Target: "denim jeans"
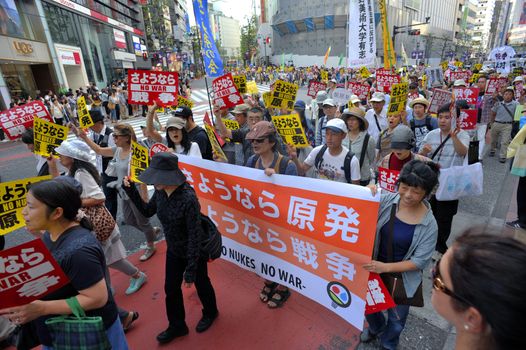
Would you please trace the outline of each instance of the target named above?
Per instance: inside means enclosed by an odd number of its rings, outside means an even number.
[[[400,305],[387,310],[388,316],[386,325],[385,315],[381,312],[366,315],[366,319],[369,325],[369,329],[372,334],[379,335],[380,342],[383,347],[391,350],[395,350],[399,342],[400,335],[404,328],[409,311],[410,306],[406,305]]]

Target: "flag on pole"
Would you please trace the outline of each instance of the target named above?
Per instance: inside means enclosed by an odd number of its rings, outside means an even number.
[[[402,41],[401,48],[401,55],[404,61],[404,63],[406,66],[410,63],[408,63],[408,58],[407,53],[404,46],[403,42]]]
[[[329,46],[325,54],[324,59],[324,65],[326,65],[331,49],[331,46]]]
[[[387,16],[385,0],[379,0],[378,2],[381,19],[382,27],[383,38],[384,56],[384,68],[388,69],[396,65],[396,58],[392,40],[389,31]]]
[[[340,54],[339,59],[338,66],[340,67],[342,64],[343,58],[343,54],[344,53]]]
[[[217,77],[223,75],[223,63],[212,36],[208,13],[208,0],[193,0],[193,5],[196,24],[199,28],[200,34],[201,51],[207,54],[203,54],[203,58],[206,74],[211,77]]]
[[[284,70],[285,62],[285,58],[284,53],[282,53],[281,62],[281,70]]]

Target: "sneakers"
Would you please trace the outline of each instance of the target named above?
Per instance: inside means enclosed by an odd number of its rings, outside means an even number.
[[[520,221],[518,220],[514,220],[516,221],[506,222],[506,226],[507,226],[514,229],[526,229],[526,227],[521,226]]]
[[[168,343],[169,342],[178,337],[180,337],[188,334],[190,332],[189,331],[186,325],[182,328],[177,328],[169,327],[164,331],[159,334],[158,334],[156,338],[159,343],[164,344]]]
[[[196,327],[196,332],[201,333],[207,330],[211,326],[218,315],[218,313],[216,313],[213,317],[204,315],[198,323]]]
[[[161,233],[161,228],[159,227],[154,227],[154,241],[158,241],[160,239]]]
[[[140,271],[139,276],[139,277],[130,279],[130,284],[126,291],[125,292],[126,295],[130,295],[138,291],[147,280],[147,277],[145,273],[141,272]]]
[[[155,246],[147,246],[140,258],[140,261],[144,262],[145,261],[149,259],[154,255],[156,250]]]

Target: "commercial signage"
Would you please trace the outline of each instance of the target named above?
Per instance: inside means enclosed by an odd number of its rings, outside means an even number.
[[[63,65],[80,65],[81,63],[80,53],[78,52],[66,51],[58,50],[58,54]]]
[[[115,46],[120,49],[125,49],[127,48],[126,41],[125,33],[122,31],[114,28],[113,31],[114,34]]]

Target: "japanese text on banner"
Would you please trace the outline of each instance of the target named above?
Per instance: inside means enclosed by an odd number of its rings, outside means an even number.
[[[370,260],[375,237],[376,217],[379,196],[373,198],[368,189],[334,182],[293,176],[274,175],[270,178],[260,170],[216,163],[180,154],[180,167],[198,195],[203,213],[209,216],[218,226],[219,231],[223,234],[223,258],[241,267],[257,273],[264,278],[277,282],[310,298],[334,312],[360,330],[363,326],[369,273],[360,266]]]
[[[436,89],[437,88],[433,89],[433,94],[428,111],[429,113],[433,113],[436,114],[441,106],[447,103],[450,103],[452,99],[452,92],[446,90]]]
[[[362,67],[359,69],[359,73],[361,77],[367,79],[371,74],[367,67]]]
[[[239,123],[235,120],[225,119],[223,119],[223,121],[225,125],[226,128],[230,130],[238,130],[240,127]]]
[[[62,287],[68,283],[68,279],[41,239],[36,239],[0,252],[0,309],[10,307],[25,305],[35,300],[40,299],[51,292],[56,290]]]
[[[208,0],[192,0],[193,5],[195,20],[201,34],[200,40],[202,53],[206,74],[211,77],[217,77],[223,74],[224,70],[222,61],[216,46],[209,22],[208,7]]]
[[[453,96],[455,100],[466,100],[466,102],[470,105],[476,105],[479,94],[479,88],[475,87],[470,87],[472,88],[453,88],[452,93],[453,91]]]
[[[82,129],[86,129],[94,125],[94,123],[90,114],[87,107],[86,101],[84,96],[80,96],[77,100],[77,111],[78,115],[79,125]]]
[[[277,131],[283,140],[286,144],[290,144],[297,148],[303,148],[309,146],[309,144],[300,120],[299,115],[295,114],[290,115],[272,116],[272,121]]]
[[[394,301],[379,275],[375,273],[370,273],[368,284],[368,290],[366,298],[367,303],[366,308],[365,314],[367,315],[378,312],[395,307],[396,305]]]
[[[233,77],[234,83],[238,91],[242,94],[247,93],[247,80],[245,75],[234,75]]]
[[[243,100],[234,83],[231,73],[229,73],[224,75],[213,80],[212,84],[214,95],[214,103],[221,108],[231,108],[243,103]]]
[[[190,100],[179,95],[178,98],[177,102],[177,106],[172,106],[171,109],[174,110],[178,107],[186,106],[187,107],[191,109],[194,107],[194,102]]]
[[[129,87],[128,104],[151,105],[155,101],[158,106],[164,107],[174,105],[177,103],[179,82],[178,79],[178,73],[172,72],[137,70],[130,70],[128,72],[128,81]]]
[[[9,139],[11,140],[15,140],[20,137],[23,132],[33,126],[33,120],[35,116],[46,120],[53,121],[47,109],[43,103],[39,101],[32,101],[23,105],[14,107],[10,109],[0,112],[0,125]]]
[[[133,141],[132,142],[132,152],[130,162],[130,177],[132,181],[137,182],[141,182],[137,177],[148,167],[149,161],[149,152],[147,148]]]
[[[59,125],[39,118],[35,118],[33,131],[34,135],[34,153],[48,158],[51,155],[55,155],[54,149],[60,145],[63,141],[67,139],[69,128],[65,126]]]
[[[274,85],[272,92],[272,99],[270,105],[271,108],[277,108],[286,109],[292,111],[294,107],[294,102],[295,102],[298,89],[297,85],[280,80],[277,80]]]
[[[318,92],[326,90],[327,86],[325,83],[314,81],[316,80],[311,80],[309,83],[307,95],[313,98],[315,98]]]
[[[354,0],[349,2],[348,35],[349,44],[348,47],[348,67],[353,68],[357,68],[363,66],[371,66],[375,64],[376,54],[376,29],[374,21],[374,0]]]
[[[322,82],[328,82],[328,72],[325,70],[321,70],[320,73],[320,75]]]
[[[262,97],[264,105],[266,108],[270,108],[270,104],[272,99],[272,94],[270,91],[262,94]]]
[[[469,109],[467,110],[461,110],[460,113],[458,120],[457,118],[458,127],[459,127],[464,130],[472,130],[476,129],[477,124],[478,110],[474,109]]]
[[[154,154],[162,152],[169,152],[169,147],[161,143],[155,143],[149,147],[149,155],[150,159]]]
[[[29,184],[49,179],[52,177],[48,176],[42,176],[40,177],[35,177],[0,183],[0,235],[4,235],[17,229],[25,226],[25,221],[22,215],[22,211],[26,204],[26,200],[27,188]]]
[[[386,93],[390,93],[391,86],[394,84],[400,83],[400,77],[396,74],[391,71],[392,70],[383,69],[379,69],[376,71],[377,87],[377,91]]]
[[[396,115],[404,111],[405,111],[407,99],[408,99],[408,82],[402,83],[392,85],[391,90],[391,98],[389,102],[389,106],[387,111],[387,115]]]
[[[500,92],[500,90],[508,84],[508,79],[505,77],[502,77],[498,78],[491,78],[488,80],[485,93],[488,94],[492,94],[496,92]]]
[[[350,82],[349,85],[349,90],[353,92],[353,94],[357,95],[360,100],[366,100],[369,94],[370,89],[370,85],[368,84],[363,84],[354,82]]]
[[[219,136],[214,128],[208,115],[208,113],[205,113],[204,120],[204,126],[209,140],[211,144],[214,157],[221,161],[228,162],[228,160],[221,147],[225,143]]]
[[[379,185],[381,188],[393,193],[396,192],[396,186],[400,173],[399,171],[389,169],[380,167],[378,169],[379,174],[378,175],[378,179]]]

